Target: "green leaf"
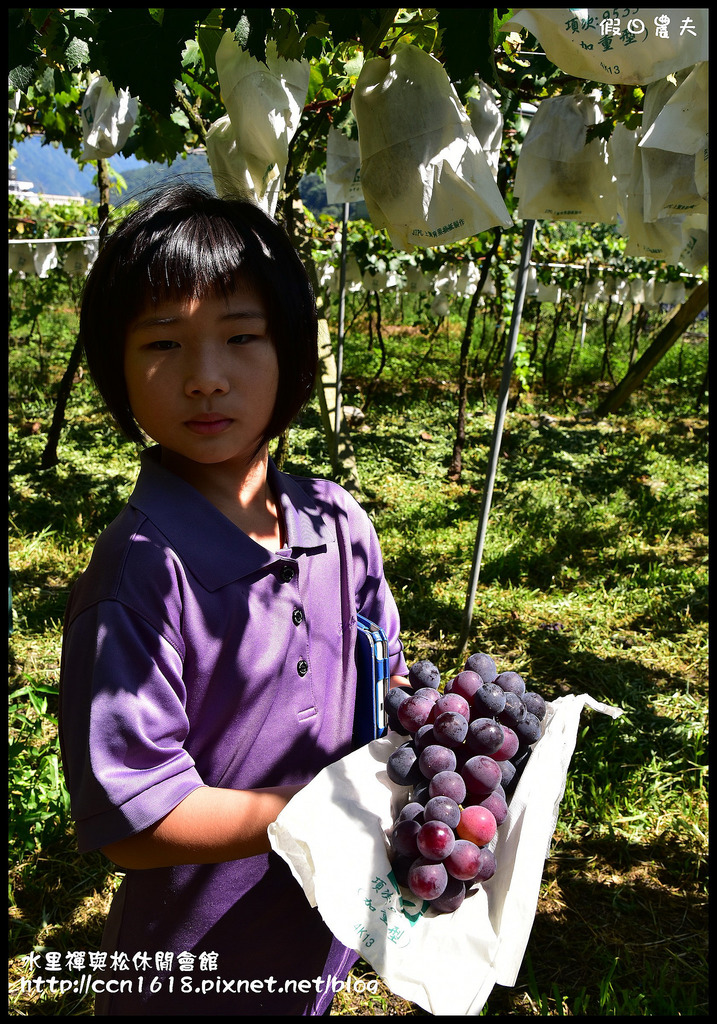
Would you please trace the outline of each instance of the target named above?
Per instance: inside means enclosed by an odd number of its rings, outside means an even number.
[[[116,88],[129,88],[130,92],[158,113],[168,118],[175,102],[174,83],[182,77],[182,57],[187,39],[194,38],[197,22],[204,17],[208,9],[165,9],[161,26],[151,16],[148,9],[118,8],[109,11],[98,26],[98,39],[105,57],[105,73]]]
[[[65,61],[66,65],[70,70],[87,65],[89,61],[89,47],[86,41],[75,37],[69,41],[69,43],[65,51]]]
[[[182,58],[182,67],[195,67],[202,59],[202,55],[200,45],[196,39],[191,39],[186,42],[185,49]]]
[[[452,82],[457,83],[463,82],[476,75],[489,85],[496,86],[497,80],[493,54],[494,9],[463,8],[465,9],[437,9],[438,22],[442,35],[442,60],[447,73]]]
[[[269,31],[272,24],[272,9],[239,9],[239,17],[234,30],[235,39],[249,54],[262,62],[266,62],[266,45]]]

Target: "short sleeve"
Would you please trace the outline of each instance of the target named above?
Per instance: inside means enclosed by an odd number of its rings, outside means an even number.
[[[184,746],[189,728],[180,652],[143,617],[118,600],[104,600],[82,611],[65,630],[61,679],[60,737],[65,772],[81,851],[94,849],[139,832],[158,821],[203,783],[192,758]]]

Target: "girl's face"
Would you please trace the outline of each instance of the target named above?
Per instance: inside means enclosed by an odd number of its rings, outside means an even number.
[[[239,469],[250,465],[274,410],[279,378],[278,361],[274,343],[267,333],[267,317],[263,302],[252,289],[240,286],[228,299],[218,294],[189,301],[173,300],[149,306],[130,324],[125,341],[124,370],[130,405],[137,421],[144,431],[165,450],[186,461],[207,466],[235,462]]]

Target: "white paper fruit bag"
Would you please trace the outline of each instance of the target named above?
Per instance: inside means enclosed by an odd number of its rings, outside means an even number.
[[[617,216],[617,191],[605,141],[597,138],[586,144],[587,128],[605,119],[594,97],[577,94],[548,98],[541,102],[529,126],[517,163],[514,192],[519,199],[519,216],[524,219],[565,220],[583,222],[614,223]]]
[[[604,9],[535,9],[513,8],[512,18],[502,28],[509,33],[523,26],[537,38],[550,61],[568,75],[600,83],[642,85],[656,81],[684,68],[708,59],[708,9],[650,9],[638,8]]]
[[[387,832],[391,829],[397,807],[406,799],[406,790],[390,781],[385,768],[389,757],[407,738],[395,732],[372,742],[325,769],[291,801],[268,830],[272,847],[288,864],[312,905],[316,905],[328,926],[341,942],[357,951],[396,994],[418,1004],[432,1014],[479,1015],[494,985],[514,985],[532,929],[544,864],[557,819],[582,710],[587,706],[616,718],[621,710],[602,704],[583,694],[562,697],[548,704],[541,734],[511,799],[508,814],[491,844],[498,867],[492,878],[473,889],[456,912],[439,915],[397,883],[388,854]]]
[[[207,138],[208,157],[219,195],[224,195],[238,188],[250,192],[267,213],[274,215],[288,160],[289,144],[297,129],[308,90],[310,70],[308,61],[289,61],[277,56],[276,45],[271,43],[267,46],[266,63],[259,61],[238,45],[231,31],[226,31],[216,53],[217,70],[223,101],[228,114],[213,124]]]
[[[341,204],[361,201],[363,197],[360,181],[360,155],[358,142],[350,138],[337,129],[330,127],[327,138],[326,171],[325,175],[327,202],[331,204]]]
[[[368,59],[362,67],[352,98],[352,109],[358,123],[362,189],[373,225],[387,229],[394,246],[408,251],[415,246],[428,247],[462,241],[494,226],[509,227],[512,221],[469,118],[440,62],[416,46],[400,44],[389,57]]]
[[[138,100],[130,95],[129,90],[121,89],[117,95],[113,85],[105,76],[97,76],[90,84],[83,98],[81,107],[83,134],[83,149],[80,160],[85,161],[109,158],[119,152],[125,144],[135,123],[138,113]]]

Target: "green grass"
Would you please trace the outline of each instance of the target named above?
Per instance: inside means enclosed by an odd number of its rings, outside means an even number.
[[[706,364],[706,329],[675,347],[621,413],[599,421],[587,414],[611,381],[601,378],[602,339],[592,332],[568,381],[546,388],[536,372],[531,388],[514,397],[506,421],[468,647],[488,651],[505,668],[515,668],[548,698],[580,691],[624,709],[616,721],[585,711],[543,882],[530,944],[515,987],[494,989],[482,1015],[707,1015],[707,414],[695,400]],[[24,954],[97,949],[106,908],[120,877],[102,857],[77,855],[57,762],[56,719],[61,625],[67,595],[99,532],[121,508],[136,475],[136,452],[109,427],[85,378],[75,383],[56,468],[37,469],[52,411],[52,391],[73,333],[73,313],[41,319],[42,360],[36,336],[23,340],[17,327],[10,344],[10,561],[12,592],[10,703],[10,967],[12,1015],[92,1015],[92,1003],[73,994],[19,993]],[[359,315],[347,337],[345,402],[358,405],[370,393],[366,422],[352,433],[365,502],[380,535],[387,573],[401,612],[408,661],[431,657],[446,677],[463,666],[458,644],[491,439],[499,365],[471,387],[461,481],[446,479],[454,433],[459,323],[443,324],[433,339],[397,313],[394,328],[383,333],[389,359],[374,391],[370,386],[379,362]],[[287,470],[331,475],[331,466],[315,403],[292,431]],[[334,1015],[427,1015],[377,983],[377,992],[336,996]],[[627,341],[618,337],[612,353],[616,376],[626,364]],[[353,975],[376,980],[368,964],[360,962]],[[568,333],[553,358],[567,360]]]

